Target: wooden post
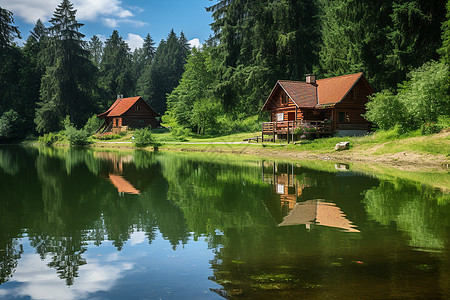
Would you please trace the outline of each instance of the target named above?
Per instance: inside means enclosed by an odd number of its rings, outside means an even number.
[[[287,144],[289,144],[289,121],[287,121]]]
[[[295,121],[293,121],[292,130],[292,136],[290,137],[292,137],[291,141],[294,142],[294,133],[295,125]]]
[[[274,126],[274,124],[272,124],[273,132],[273,141],[275,144],[275,133],[276,121]]]
[[[264,141],[264,126],[262,123],[262,144]]]

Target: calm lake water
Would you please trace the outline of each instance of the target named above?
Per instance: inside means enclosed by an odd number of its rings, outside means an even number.
[[[419,183],[402,180],[383,180],[353,172],[345,165],[337,164],[326,171],[313,170],[301,163],[281,163],[253,159],[223,158],[217,154],[152,153],[139,151],[122,153],[64,149],[2,147],[0,154],[0,299],[276,299],[450,299],[450,194]]]

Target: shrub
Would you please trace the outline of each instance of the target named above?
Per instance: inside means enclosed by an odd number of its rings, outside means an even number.
[[[84,131],[85,130],[91,135],[95,133],[95,132],[100,126],[101,121],[98,119],[96,115],[93,115],[93,116],[89,118],[84,127]]]
[[[154,140],[152,136],[151,131],[149,128],[142,128],[144,129],[139,129],[135,131],[134,136],[134,142],[135,146],[140,148],[149,146],[153,146],[154,148],[158,148],[161,144]]]
[[[15,111],[11,109],[3,114],[0,119],[0,137],[6,138],[10,138],[17,137],[21,135],[23,136],[23,130],[24,132],[23,123],[24,123],[19,116],[19,114]]]
[[[440,132],[443,128],[443,126],[439,124],[433,123],[426,123],[421,126],[421,134],[423,135],[432,134]]]
[[[41,135],[38,139],[39,141],[40,142],[48,146],[50,146],[54,144],[56,142],[62,140],[64,138],[62,133],[55,133],[51,132],[46,134],[45,133],[42,137]]]
[[[111,132],[108,132],[103,134],[97,135],[94,137],[100,140],[110,140],[117,139],[121,138],[121,135],[115,134]]]
[[[301,126],[297,127],[294,131],[294,134],[302,136],[303,135],[307,136],[313,134],[317,132],[317,128],[315,126],[309,125],[304,125],[306,126]]]
[[[84,129],[77,130],[75,127],[71,126],[66,126],[66,130],[65,131],[66,137],[70,143],[71,146],[85,146],[90,144],[91,142],[89,139],[90,134]]]
[[[389,91],[385,91],[375,94],[367,105],[366,119],[377,124],[380,129],[389,129],[398,125],[405,131],[411,131],[421,128],[422,124],[437,122],[440,117],[450,115],[450,106],[449,87],[450,75],[448,67],[443,63],[431,61],[425,64],[421,67],[409,73],[408,75],[410,79],[399,86],[396,95]]]

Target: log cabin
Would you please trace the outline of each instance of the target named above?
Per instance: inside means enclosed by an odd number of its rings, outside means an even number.
[[[370,130],[371,124],[362,116],[366,111],[365,106],[368,101],[368,96],[375,93],[365,76],[361,73],[316,80],[314,75],[306,75],[306,82],[296,81],[278,80],[261,111],[269,111],[271,120],[262,124],[262,135],[273,135],[273,139],[278,138],[293,138],[295,130],[299,127],[308,129],[313,128],[317,135],[331,135],[335,134],[340,136],[365,134]]]
[[[135,128],[140,128],[150,126],[154,128],[160,127],[160,114],[156,113],[141,97],[137,97],[123,98],[120,94],[118,98],[107,111],[97,116],[100,119],[104,119],[104,122],[97,132],[107,132],[111,131],[115,133],[126,130],[130,127]]]

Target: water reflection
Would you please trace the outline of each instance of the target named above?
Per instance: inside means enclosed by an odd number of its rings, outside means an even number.
[[[344,298],[380,298],[422,297],[441,298],[450,297],[449,256],[450,201],[449,195],[437,189],[403,180],[381,180],[338,168],[333,163],[324,171],[313,170],[301,164],[216,159],[198,155],[158,154],[141,151],[122,153],[43,148],[0,148],[0,298],[24,297],[65,299],[126,297],[131,283],[134,298],[200,298],[237,297],[259,299],[279,297],[322,299],[327,297]],[[45,295],[45,288],[37,289],[37,285],[57,290],[56,295]],[[62,285],[71,286],[69,292]]]

